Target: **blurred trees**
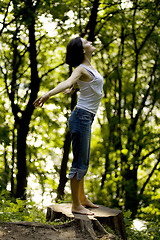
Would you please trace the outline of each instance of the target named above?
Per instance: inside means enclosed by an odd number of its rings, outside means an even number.
[[[0,101],[2,112],[0,119],[1,167],[1,189],[6,188],[7,184],[11,183],[12,194],[15,194],[15,184],[17,197],[25,197],[25,189],[27,185],[27,178],[30,174],[34,174],[44,189],[44,182],[48,182],[55,190],[58,186],[57,180],[47,180],[47,173],[44,168],[49,159],[53,159],[54,173],[55,178],[61,176],[58,194],[62,198],[67,180],[66,175],[71,158],[68,163],[70,148],[70,138],[67,125],[67,120],[76,100],[76,95],[72,96],[58,95],[53,98],[41,109],[36,109],[33,114],[33,102],[40,88],[40,94],[49,90],[69,76],[69,69],[64,62],[66,45],[72,37],[79,35],[93,41],[97,49],[93,59],[93,64],[101,73],[104,77],[104,94],[93,130],[90,172],[87,177],[87,188],[91,198],[95,190],[93,200],[114,207],[122,206],[132,211],[134,217],[139,209],[149,206],[154,200],[156,209],[159,196],[158,172],[160,157],[159,125],[160,121],[159,104],[160,85],[159,80],[160,70],[159,48],[160,42],[159,33],[160,7],[159,1],[109,1],[97,0],[91,1],[75,0],[77,1],[66,0],[58,1],[54,0],[46,1],[37,0],[15,1],[6,1],[0,2],[1,8],[1,23],[0,27],[1,39],[1,71],[0,75],[1,87]],[[53,27],[48,33],[43,29],[42,18],[49,19]],[[55,149],[64,149],[56,154]],[[61,158],[63,161],[60,167]]]
[[[27,186],[27,178],[26,155],[26,139],[28,134],[29,128],[30,119],[34,109],[33,102],[36,97],[39,90],[40,80],[38,76],[37,65],[37,55],[35,33],[35,14],[36,6],[33,6],[32,1],[28,0],[23,3],[16,1],[11,1],[7,6],[6,13],[8,14],[9,7],[13,8],[12,9],[11,14],[13,15],[7,16],[12,18],[13,22],[9,24],[10,29],[7,32],[4,28],[3,39],[3,43],[7,46],[2,51],[4,64],[1,67],[2,72],[5,84],[6,91],[11,105],[12,113],[14,117],[14,127],[17,131],[16,137],[17,141],[17,146],[16,144],[17,152],[17,172],[16,179],[17,177],[16,197],[21,197],[25,198],[25,189]],[[23,40],[25,37],[29,40],[26,42]],[[3,27],[6,24],[4,19]],[[25,33],[27,30],[28,34]],[[30,70],[30,74],[28,74]]]
[[[112,14],[112,18],[110,20],[110,24],[103,26],[103,33],[106,32],[110,39],[106,47],[106,38],[105,34],[100,36],[104,50],[103,54],[108,54],[107,65],[117,66],[107,78],[104,90],[105,97],[104,101],[105,106],[104,111],[109,122],[100,121],[101,125],[103,140],[107,150],[105,158],[105,170],[102,175],[101,188],[105,187],[105,182],[107,177],[108,171],[114,171],[115,177],[117,184],[115,194],[115,199],[123,199],[126,209],[131,209],[134,215],[137,211],[138,204],[142,199],[142,193],[146,187],[145,183],[147,180],[147,174],[144,181],[139,182],[138,177],[138,171],[142,170],[147,171],[149,166],[147,159],[150,159],[150,173],[153,170],[159,161],[159,130],[155,125],[155,119],[157,119],[157,113],[159,105],[159,54],[159,38],[157,34],[159,23],[159,14],[157,10],[159,2],[153,2],[149,4],[145,1],[130,2],[132,7],[126,9],[121,6],[121,10],[114,6],[112,10],[108,8],[107,15]],[[103,134],[105,129],[108,134]],[[114,24],[114,28],[109,27]],[[151,121],[154,124],[150,126]]]

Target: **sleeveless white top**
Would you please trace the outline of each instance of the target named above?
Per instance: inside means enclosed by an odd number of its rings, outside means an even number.
[[[88,111],[94,114],[96,114],[97,111],[103,94],[103,82],[104,84],[103,78],[100,73],[99,74],[97,70],[93,70],[87,66],[83,64],[80,64],[80,66],[84,67],[93,77],[94,78],[90,81],[89,82],[78,80],[77,83],[79,87],[80,91],[80,95],[76,106],[83,109]]]

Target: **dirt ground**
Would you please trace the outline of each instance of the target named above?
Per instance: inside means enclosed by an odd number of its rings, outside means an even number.
[[[13,223],[1,222],[0,225],[0,240],[30,240],[34,239],[39,240],[92,240],[92,238],[88,235],[81,232],[80,231],[75,225],[57,226],[51,226],[46,224],[32,223]],[[97,238],[103,240],[108,239],[109,238],[101,237],[103,238]]]
[[[89,240],[92,238],[86,238],[87,236],[84,237],[82,233],[78,231],[79,230],[72,226],[63,228],[58,228],[53,226],[41,225],[37,224],[29,225],[23,225],[12,223],[1,223],[0,226],[0,240],[30,240],[34,239],[39,240],[75,240],[80,239],[78,240],[82,240],[86,239]]]

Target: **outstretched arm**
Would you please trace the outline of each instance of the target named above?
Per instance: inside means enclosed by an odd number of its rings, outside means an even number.
[[[70,89],[65,89],[63,92],[63,94],[67,94],[71,93],[73,96],[74,92],[78,89],[78,84],[76,83],[69,88]]]
[[[78,79],[80,79],[82,72],[81,73],[81,68],[77,67],[73,72],[69,78],[65,81],[64,81],[59,84],[53,89],[47,93],[43,95],[36,100],[35,100],[33,104],[35,108],[36,107],[40,106],[42,107],[45,102],[52,96],[57,94],[67,89],[68,88],[69,88],[73,85],[75,85]]]

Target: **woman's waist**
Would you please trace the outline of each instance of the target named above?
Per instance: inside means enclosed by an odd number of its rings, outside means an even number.
[[[87,114],[89,117],[94,118],[95,117],[95,113],[90,111],[84,107],[84,108],[77,105],[76,105],[73,110],[75,112],[82,114]]]

